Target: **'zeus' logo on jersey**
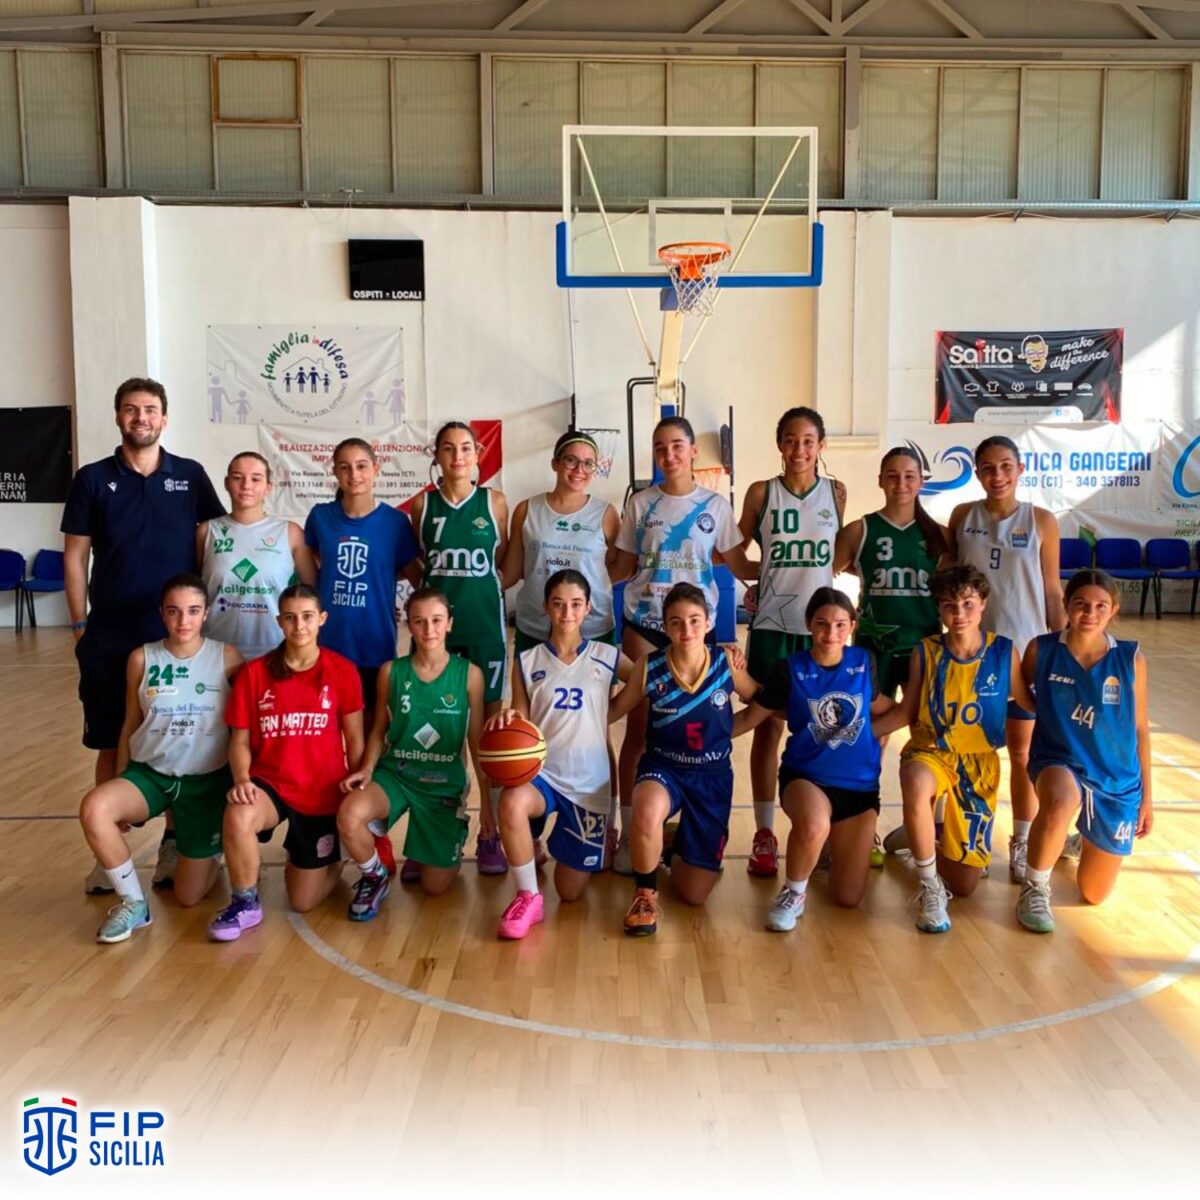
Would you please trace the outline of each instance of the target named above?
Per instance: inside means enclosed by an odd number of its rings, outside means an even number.
[[[337,568],[339,573],[346,578],[352,579],[360,577],[366,572],[369,550],[367,542],[354,539],[340,542],[338,547],[337,558]]]
[[[842,692],[832,692],[818,699],[808,701],[812,720],[807,727],[817,744],[834,749],[843,745],[853,745],[858,739],[866,723],[861,715],[862,709],[862,697]]]

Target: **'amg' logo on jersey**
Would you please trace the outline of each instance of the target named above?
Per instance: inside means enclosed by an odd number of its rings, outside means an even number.
[[[829,539],[781,539],[772,542],[770,553],[769,562],[772,567],[824,567],[829,565],[832,559],[832,547]]]
[[[428,569],[429,575],[482,578],[487,576],[491,570],[487,550],[481,547],[473,549],[465,547],[451,547],[443,549],[433,549],[429,550]]]

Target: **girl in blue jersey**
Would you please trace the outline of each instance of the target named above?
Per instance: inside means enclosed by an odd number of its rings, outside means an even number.
[[[1054,929],[1049,882],[1051,870],[1065,845],[1070,818],[1078,809],[1082,845],[1076,884],[1086,903],[1099,904],[1112,891],[1123,859],[1131,853],[1133,840],[1148,835],[1153,825],[1146,664],[1136,642],[1116,640],[1107,629],[1119,609],[1119,592],[1113,580],[1102,571],[1087,568],[1076,573],[1065,588],[1066,630],[1037,637],[1027,648],[1022,667],[1026,679],[1037,690],[1038,706],[1030,753],[1030,772],[1040,805],[1030,833],[1028,868],[1017,907],[1018,922],[1033,932],[1048,933]]]
[[[837,905],[855,908],[865,895],[880,801],[881,746],[871,730],[871,717],[891,710],[893,701],[878,692],[873,657],[862,647],[846,645],[858,622],[855,606],[847,595],[828,586],[815,590],[804,613],[812,641],[811,650],[800,650],[775,664],[765,686],[733,722],[735,736],[783,711],[789,732],[779,773],[780,803],[792,822],[786,849],[786,883],[766,913],[766,928],[775,931],[790,931],[803,914],[808,882],[828,838],[831,854],[830,892]]]
[[[734,782],[730,762],[733,727],[732,693],[750,701],[758,686],[729,650],[707,645],[714,614],[703,591],[694,584],[680,583],[671,588],[662,605],[662,619],[670,645],[641,659],[628,683],[609,706],[610,724],[638,708],[645,733],[645,751],[638,762],[632,794],[632,818],[629,841],[635,885],[634,897],[624,920],[625,934],[641,936],[655,933],[659,914],[656,872],[663,850],[663,824],[678,812],[680,819],[673,845],[671,878],[677,892],[688,905],[702,904],[716,883],[727,838]]]

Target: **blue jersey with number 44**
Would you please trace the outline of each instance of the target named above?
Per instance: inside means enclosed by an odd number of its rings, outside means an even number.
[[[708,668],[695,686],[690,689],[680,681],[671,668],[668,650],[651,654],[647,661],[645,691],[649,707],[646,738],[646,755],[668,764],[692,769],[727,766],[731,755],[733,716],[731,700],[734,684],[725,651],[718,649],[710,652]]]

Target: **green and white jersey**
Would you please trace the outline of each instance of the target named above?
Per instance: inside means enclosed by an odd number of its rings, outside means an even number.
[[[210,606],[204,633],[236,647],[246,661],[267,654],[283,640],[277,621],[279,596],[294,578],[294,562],[288,534],[288,520],[270,517],[245,525],[226,515],[209,521],[201,568]]]
[[[438,489],[426,494],[419,536],[425,559],[424,583],[442,589],[453,605],[454,628],[449,640],[454,645],[476,645],[505,640],[504,603],[496,557],[501,535],[492,511],[490,489],[478,486],[458,505],[450,503]]]
[[[468,781],[464,757],[470,718],[468,686],[469,662],[451,653],[447,666],[435,680],[425,683],[415,671],[411,655],[393,661],[390,673],[388,699],[390,718],[384,750],[378,765],[391,771],[423,793],[456,805],[464,816]]]
[[[936,568],[936,560],[926,549],[924,537],[915,520],[903,526],[896,526],[879,511],[865,516],[863,537],[856,555],[856,564],[863,581],[860,603],[859,637],[868,639],[881,651],[895,652],[909,650],[923,638],[938,633],[941,627],[937,609],[929,590],[929,580]]]
[[[225,708],[231,692],[224,665],[224,643],[205,637],[197,653],[183,660],[173,655],[161,640],[143,645],[144,673],[137,689],[143,720],[130,737],[130,759],[173,778],[207,774],[224,766],[228,760],[229,729],[225,724]]]
[[[792,492],[779,476],[767,482],[765,501],[759,517],[755,537],[761,548],[761,564],[758,588],[758,605],[751,628],[798,635],[808,634],[805,611],[812,594],[820,587],[831,586],[834,545],[840,526],[833,483],[822,476],[802,496]]]

